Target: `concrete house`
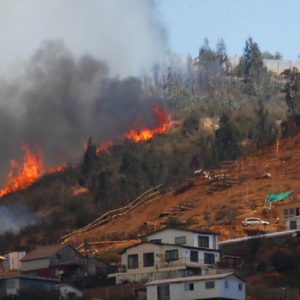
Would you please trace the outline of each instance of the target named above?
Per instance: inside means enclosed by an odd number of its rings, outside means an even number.
[[[245,281],[241,278],[233,273],[226,273],[224,274],[216,274],[197,276],[185,277],[152,281],[146,284],[147,290],[147,299],[156,300],[183,300],[181,299],[189,300],[200,299],[245,300],[246,298],[246,290]]]
[[[286,228],[287,230],[291,230],[300,229],[300,202],[296,201],[293,202],[281,205],[282,207],[282,212],[283,212],[282,216],[285,222]]]
[[[198,274],[203,274],[220,260],[220,253],[218,249],[218,244],[217,235],[213,233],[168,228],[143,237],[145,241],[137,245],[126,248],[121,254],[121,268],[118,273],[109,275],[115,277],[117,284],[128,281],[131,282],[146,282],[151,280]]]
[[[68,245],[51,245],[37,248],[31,252],[28,253],[22,260],[22,265],[20,270],[22,274],[26,274],[32,276],[46,277],[55,278],[59,278],[63,280],[67,278],[83,275],[85,270],[85,258],[76,250],[72,247]]]
[[[4,255],[5,260],[3,262],[3,269],[8,270],[19,270],[21,267],[21,259],[25,257],[26,253],[25,251],[21,251],[19,252],[11,252]]]
[[[0,277],[0,297],[5,296],[13,295],[17,295],[19,290],[22,289],[26,288],[43,287],[49,289],[47,290],[54,289],[55,284],[57,284],[59,280],[48,278],[34,277],[28,276],[22,275],[24,276],[8,276]]]

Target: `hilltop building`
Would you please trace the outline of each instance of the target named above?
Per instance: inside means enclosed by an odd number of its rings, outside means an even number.
[[[126,248],[121,254],[121,267],[118,273],[110,274],[110,277],[115,277],[117,284],[124,282],[146,282],[154,280],[194,275],[198,275],[208,273],[211,268],[220,260],[220,253],[218,249],[218,238],[217,234],[210,232],[206,232],[183,229],[176,229],[166,228],[145,236],[140,244]]]

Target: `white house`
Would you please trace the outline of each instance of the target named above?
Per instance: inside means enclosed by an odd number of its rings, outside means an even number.
[[[25,257],[26,253],[25,251],[22,251],[18,252],[11,252],[4,255],[5,259],[5,260],[3,263],[3,268],[6,270],[19,270],[21,267],[21,259]]]
[[[110,277],[115,277],[117,284],[128,281],[131,282],[146,282],[151,280],[168,278],[182,276],[186,276],[204,273],[220,260],[220,253],[218,249],[217,235],[213,233],[202,232],[178,229],[168,229],[158,231],[145,237],[143,242],[137,245],[126,248],[121,254],[121,268],[119,273],[111,274]]]
[[[206,248],[217,250],[218,248],[218,236],[216,233],[185,229],[181,229],[165,228],[145,236],[143,238],[144,241],[151,242],[167,244],[171,244],[188,246],[200,248]]]
[[[146,284],[147,290],[147,300],[174,300],[215,299],[246,300],[246,290],[245,281],[234,273],[226,273],[224,274],[216,274],[197,276],[185,277],[152,281]]]

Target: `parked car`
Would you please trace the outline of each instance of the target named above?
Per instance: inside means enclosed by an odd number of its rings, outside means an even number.
[[[253,217],[249,217],[251,218],[246,218],[242,221],[242,225],[246,226],[251,225],[269,225],[270,223],[268,221],[262,220],[259,218]]]

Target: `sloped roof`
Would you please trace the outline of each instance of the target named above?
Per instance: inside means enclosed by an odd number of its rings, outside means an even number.
[[[214,232],[208,231],[202,231],[196,230],[185,228],[180,228],[170,227],[166,226],[168,227],[163,228],[148,234],[143,236],[143,238],[145,238],[152,235],[157,233],[160,232],[168,230],[176,230],[184,232],[188,232],[200,234],[209,235],[217,235],[219,234]]]
[[[58,251],[63,248],[67,246],[68,245],[51,245],[49,246],[45,246],[39,247],[32,251],[27,254],[26,255],[23,259],[21,259],[22,262],[27,261],[38,259],[49,258],[53,255]]]
[[[122,254],[124,253],[129,249],[134,248],[140,246],[144,244],[158,246],[156,247],[166,246],[170,246],[180,248],[191,249],[198,250],[202,250],[208,252],[220,252],[220,250],[218,249],[207,248],[199,247],[192,247],[194,246],[176,244],[162,243],[149,242],[145,241],[147,242],[141,242],[137,244],[129,246],[125,248],[121,251],[118,253]]]
[[[237,277],[239,279],[244,282],[246,281],[243,278],[236,274],[232,272],[229,273],[215,274],[200,275],[198,276],[182,277],[174,278],[169,279],[155,280],[145,284],[151,286],[149,285],[166,284],[177,283],[195,281],[209,280],[213,280],[222,279],[231,276]]]

